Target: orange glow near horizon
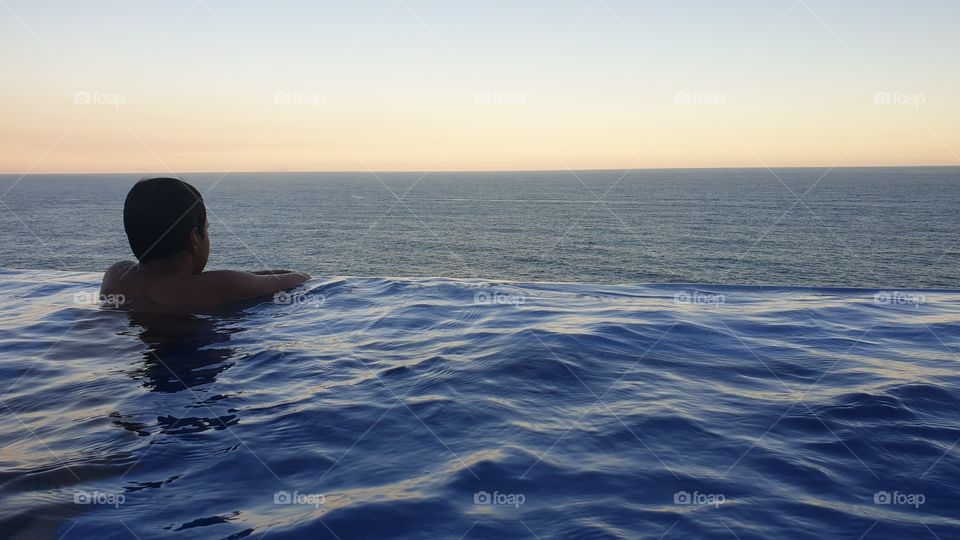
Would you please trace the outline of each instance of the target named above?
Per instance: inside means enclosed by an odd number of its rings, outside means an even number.
[[[382,18],[348,9],[317,20],[331,35],[304,33],[301,23],[273,8],[211,1],[206,8],[144,6],[149,27],[132,7],[119,5],[88,28],[73,23],[83,9],[64,3],[55,16],[21,0],[0,14],[0,39],[7,50],[0,130],[0,173],[55,172],[392,171],[527,170],[732,167],[960,165],[960,71],[947,11],[959,11],[951,6],[906,15],[915,26],[892,44],[888,34],[900,13],[875,13],[860,22],[876,26],[874,32],[851,26],[860,14],[827,3],[749,2],[753,10],[736,33],[719,27],[713,13],[691,22],[667,6],[646,13],[618,2],[566,6],[543,20],[521,10],[517,27],[507,26],[498,42],[485,43],[479,31],[456,25],[481,15],[409,2],[395,8],[384,2]],[[689,42],[680,47],[671,31],[690,30]],[[258,16],[278,24],[268,31],[256,26]],[[491,24],[504,20],[486,13]]]

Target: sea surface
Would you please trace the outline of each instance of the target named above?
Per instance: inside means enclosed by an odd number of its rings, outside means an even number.
[[[959,168],[762,170],[459,174],[298,174],[183,175],[208,193],[214,268],[290,267],[311,272],[315,278],[290,292],[199,315],[144,315],[117,309],[97,294],[103,267],[128,256],[120,218],[123,195],[137,175],[0,177],[0,539],[483,538],[960,539],[960,288],[957,284]]]
[[[200,316],[141,316],[96,305],[99,273],[0,270],[0,377],[4,382],[0,420],[0,537],[18,538],[453,538],[960,538],[960,448],[960,292],[730,286],[549,284],[442,278],[317,278],[287,295]]]
[[[294,268],[319,276],[452,277],[590,283],[704,283],[854,287],[960,287],[960,167],[920,168],[749,169],[467,173],[256,173],[182,174],[206,195],[213,248],[210,268]],[[132,258],[122,228],[122,204],[128,189],[141,175],[0,175],[0,267],[100,272],[117,260]]]

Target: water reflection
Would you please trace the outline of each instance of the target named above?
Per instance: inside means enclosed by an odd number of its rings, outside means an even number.
[[[180,314],[131,312],[127,313],[129,327],[123,334],[136,337],[147,346],[142,351],[142,362],[130,373],[130,377],[141,382],[143,387],[152,392],[175,393],[188,390],[190,395],[184,396],[192,403],[186,408],[205,412],[201,416],[157,414],[155,424],[134,416],[128,416],[115,412],[110,415],[113,424],[144,437],[157,433],[177,435],[204,431],[226,429],[240,421],[236,414],[217,415],[210,407],[225,396],[206,394],[206,389],[194,389],[201,386],[215,383],[217,376],[233,366],[240,357],[237,348],[230,346],[233,334],[243,331],[242,314]]]
[[[142,379],[144,387],[152,391],[172,393],[214,382],[218,375],[231,367],[237,359],[237,350],[229,345],[233,334],[243,330],[237,323],[241,318],[206,315],[147,313],[129,312],[131,331],[148,347],[143,353],[143,366],[134,372],[133,377]]]

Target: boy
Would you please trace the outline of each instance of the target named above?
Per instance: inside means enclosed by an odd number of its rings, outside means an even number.
[[[176,178],[150,178],[136,183],[126,197],[123,213],[124,227],[132,250],[139,262],[123,261],[112,265],[105,274],[101,288],[101,295],[116,295],[125,299],[124,306],[139,309],[167,311],[178,311],[211,307],[274,293],[290,288],[311,278],[307,274],[282,270],[251,272],[224,270],[203,272],[210,250],[206,212],[201,194],[192,186]]]

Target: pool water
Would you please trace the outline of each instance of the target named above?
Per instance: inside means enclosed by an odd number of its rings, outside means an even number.
[[[5,382],[0,404],[0,536],[7,538],[743,538],[960,538],[960,292],[688,285],[603,285],[426,278],[317,278],[289,294],[203,315],[139,315],[95,304],[100,274],[0,269],[0,375]]]

